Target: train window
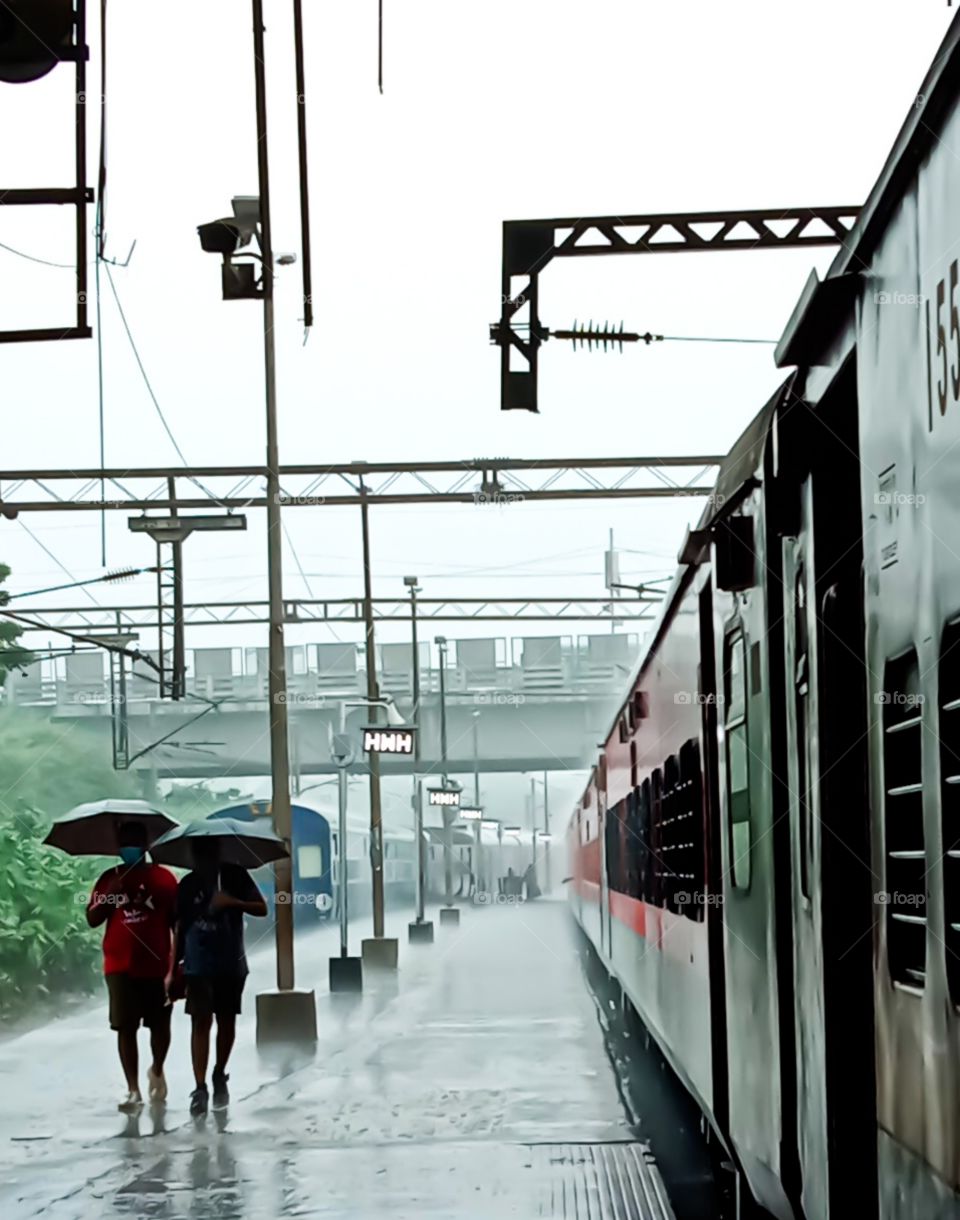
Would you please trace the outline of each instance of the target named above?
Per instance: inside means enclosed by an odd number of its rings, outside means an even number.
[[[801,889],[805,898],[810,899],[810,867],[812,856],[812,831],[809,806],[808,788],[809,782],[808,761],[809,667],[807,618],[806,579],[802,564],[797,571],[794,602],[794,638],[795,660],[794,686],[798,788],[797,795],[799,818],[799,854]]]
[[[629,877],[631,866],[632,845],[629,824],[629,807],[628,800],[624,799],[617,805],[617,815],[619,823],[619,859],[618,890],[623,893],[629,893]]]
[[[622,849],[621,851],[622,826],[620,812],[621,806],[613,806],[608,811],[605,823],[605,843],[607,874],[607,882],[611,890],[622,891],[621,872]]]
[[[889,971],[893,981],[903,987],[921,989],[926,979],[926,857],[923,819],[922,754],[922,698],[917,653],[913,650],[885,665],[882,705],[887,934]]]
[[[631,741],[630,746],[630,783],[632,789],[636,789],[638,782],[637,774],[638,770],[638,760],[637,745],[635,741]]]
[[[952,1001],[960,1006],[960,620],[947,625],[942,638],[939,671],[939,729],[944,905],[947,980]]]
[[[725,685],[725,729],[726,773],[729,822],[729,846],[733,886],[748,890],[751,880],[751,818],[749,776],[749,756],[744,638],[740,631],[728,637],[726,644]]]
[[[683,846],[680,885],[683,892],[690,895],[688,902],[677,907],[692,920],[701,921],[704,917],[705,846],[704,817],[699,742],[692,738],[680,749],[680,775],[683,794]]]
[[[651,777],[650,798],[650,854],[651,862],[649,870],[650,880],[650,902],[655,905],[662,905],[663,899],[661,881],[662,872],[661,843],[662,797],[662,772],[657,768]]]
[[[638,814],[638,829],[639,897],[648,902],[652,902],[651,833],[651,783],[648,777],[643,783],[639,791]]]
[[[299,875],[302,879],[318,878],[323,876],[323,865],[322,848],[318,845],[309,844],[298,846],[297,851],[297,868]]]
[[[682,802],[683,796],[680,784],[679,764],[676,756],[670,756],[664,764],[661,806],[661,832],[658,856],[660,871],[661,903],[671,911],[677,911],[676,894],[680,890],[679,879],[682,851]]]
[[[627,810],[626,828],[627,856],[627,886],[626,891],[633,899],[641,898],[640,881],[641,847],[639,832],[639,791],[635,788],[629,795],[626,802]]]

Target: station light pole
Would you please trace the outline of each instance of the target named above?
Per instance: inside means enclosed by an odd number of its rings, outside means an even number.
[[[459,912],[453,905],[451,841],[453,820],[452,811],[444,808],[443,815],[445,833],[444,844],[445,907],[440,910],[440,923],[455,924],[459,922]],[[442,770],[442,785],[445,790],[448,786],[447,763],[446,708],[445,697],[445,677],[447,646],[447,638],[438,635],[434,641],[438,648],[439,658],[440,732],[440,747]]]
[[[442,636],[437,636],[434,641],[438,648],[439,656],[439,685],[440,707],[440,744],[443,787],[447,786],[447,767],[446,709],[445,698],[445,678],[447,639]]]
[[[460,816],[465,821],[474,821],[475,827],[474,869],[476,888],[479,889],[481,847],[481,840],[483,812],[479,806],[472,807],[461,807]]]
[[[414,811],[414,823],[417,859],[416,910],[415,920],[408,925],[408,941],[415,943],[433,943],[433,922],[424,919],[426,856],[423,822],[423,783],[418,774],[421,750],[420,743],[422,728],[421,722],[419,648],[417,624],[417,593],[421,591],[415,576],[406,576],[403,581],[410,593],[411,605],[412,663],[412,722],[415,727],[413,793],[411,798]]]
[[[479,710],[473,710],[472,716],[473,755],[474,765],[474,799],[475,805],[480,806],[479,773],[478,732],[479,719],[481,714]]]
[[[502,876],[502,825],[499,819],[484,818],[481,823],[481,829],[497,831],[498,853],[497,866]],[[499,887],[495,885],[490,891],[490,883],[497,880],[496,876],[488,876],[486,878],[488,892],[499,892]],[[485,852],[484,860],[488,874],[492,871],[492,865],[488,863]]]
[[[546,847],[544,855],[544,876],[545,880],[544,893],[549,892],[551,888],[551,881],[550,858],[552,837],[550,832],[548,773],[545,769],[543,778],[544,794],[544,838],[546,842]]]
[[[292,849],[292,831],[282,579],[281,499],[274,331],[274,260],[272,244],[267,126],[263,0],[252,0],[258,179],[259,197],[234,199],[234,218],[198,226],[202,248],[223,255],[222,282],[224,299],[262,299],[266,434],[266,499],[269,620],[269,723],[272,787],[271,807],[276,834]],[[277,988],[257,995],[257,1043],[278,1042],[315,1044],[317,1036],[314,991],[295,990],[293,930],[293,893],[292,860],[290,854],[275,865],[276,893],[290,899],[275,905]],[[252,266],[231,261],[239,248],[250,241],[255,232],[260,248],[261,281],[258,287]]]
[[[354,749],[350,738],[343,732],[345,707],[341,706],[341,732],[333,737],[331,745],[331,755],[338,769],[338,884],[340,943],[339,957],[330,957],[329,962],[329,987],[331,992],[362,992],[362,960],[358,957],[350,957],[348,953],[348,906],[349,862],[347,848],[348,833],[347,824],[347,801],[348,783],[347,770],[354,760]]]
[[[480,809],[479,763],[478,732],[480,713],[479,709],[474,709],[471,715],[472,723],[472,734],[474,773],[474,805]],[[482,867],[485,862],[481,841],[481,827],[478,822],[477,831],[477,841],[476,882],[478,889],[482,882]]]
[[[530,792],[529,796],[530,810],[530,822],[533,835],[533,863],[536,867],[537,855],[537,840],[545,844],[543,855],[545,882],[544,892],[548,892],[551,887],[550,874],[550,844],[552,837],[550,831],[549,808],[549,794],[548,773],[545,769],[542,780],[532,776],[530,780]],[[544,790],[543,805],[543,830],[539,832],[537,828],[536,805],[536,787],[537,783],[542,784]]]

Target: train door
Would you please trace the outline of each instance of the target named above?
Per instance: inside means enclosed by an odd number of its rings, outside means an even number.
[[[876,1214],[876,1120],[872,970],[873,891],[867,789],[867,723],[862,572],[862,538],[855,381],[851,365],[814,414],[806,415],[803,451],[813,459],[800,485],[796,535],[783,539],[785,684],[794,938],[794,1016],[796,1036],[798,1149],[801,1165],[803,1210],[809,1220],[839,1220],[853,1214],[867,1218]]]
[[[821,850],[820,789],[814,778],[819,775],[818,700],[819,660],[811,643],[817,640],[812,544],[812,486],[809,478],[802,487],[800,536],[783,540],[783,556],[785,636],[785,703],[788,744],[788,781],[791,834],[795,1029],[797,1066],[798,1143],[802,1177],[802,1205],[806,1216],[828,1218],[828,1150],[824,997],[823,908],[819,899]]]
[[[705,854],[704,871],[706,895],[715,900],[724,894],[721,852],[721,811],[718,775],[718,692],[715,653],[712,581],[701,590],[699,603],[701,661],[698,680],[702,714],[702,762],[705,824],[703,837]],[[706,908],[709,956],[711,1010],[711,1051],[713,1112],[720,1129],[725,1132],[728,1121],[727,1044],[723,917],[723,904],[719,901],[707,901]]]

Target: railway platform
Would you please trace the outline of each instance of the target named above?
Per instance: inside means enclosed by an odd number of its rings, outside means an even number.
[[[397,973],[366,978],[363,996],[330,995],[326,989],[327,959],[337,946],[336,930],[327,926],[297,939],[298,985],[316,988],[319,1038],[314,1056],[263,1056],[255,1049],[253,996],[273,983],[272,943],[250,946],[251,973],[230,1071],[231,1105],[200,1120],[189,1117],[189,1020],[177,1005],[167,1075],[171,1092],[165,1109],[128,1119],[117,1112],[121,1078],[103,998],[0,1043],[0,1211],[9,1220],[41,1215],[56,1220],[151,1220],[297,1217],[366,1218],[590,1217],[674,1220],[664,1181],[648,1147],[636,1137],[578,959],[578,946],[562,901],[464,908],[459,927],[438,927],[434,945],[402,947]],[[406,926],[407,911],[388,913],[388,934]],[[350,935],[367,934],[361,921]]]

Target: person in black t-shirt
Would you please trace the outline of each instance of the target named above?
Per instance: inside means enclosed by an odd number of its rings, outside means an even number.
[[[264,916],[268,913],[265,900],[247,871],[239,866],[220,863],[220,843],[216,837],[198,839],[192,844],[195,869],[181,880],[177,894],[177,961],[182,964],[185,982],[186,1010],[192,1021],[191,1045],[195,1082],[190,1104],[191,1114],[204,1114],[208,1108],[207,1071],[213,1017],[217,1020],[216,1055],[212,1078],[214,1109],[222,1108],[229,1102],[226,1067],[234,1041],[236,1017],[241,1010],[241,998],[248,971],[243,940],[243,915]]]

